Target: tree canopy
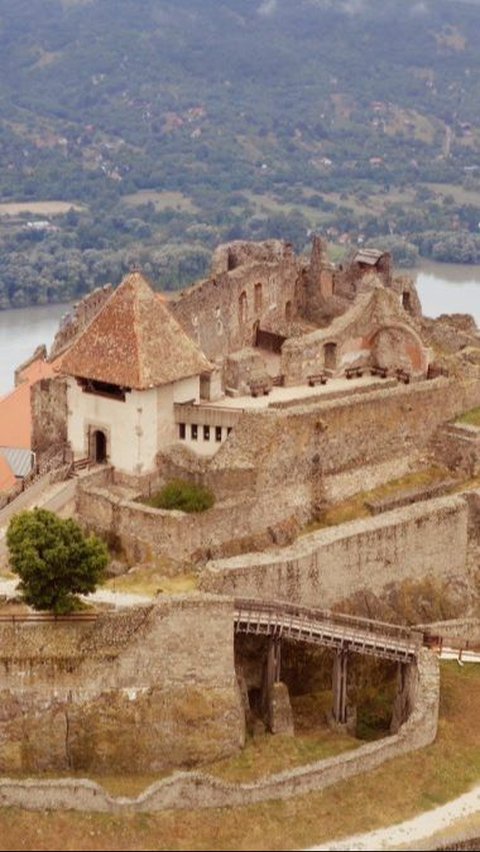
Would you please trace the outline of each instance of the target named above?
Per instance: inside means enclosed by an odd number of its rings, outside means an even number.
[[[71,519],[64,520],[46,510],[37,508],[31,511],[24,511],[13,517],[8,527],[7,536],[11,568],[21,579],[19,587],[25,602],[37,610],[50,610],[57,614],[65,614],[75,609],[78,604],[78,595],[92,592],[101,580],[108,561],[108,552],[105,544],[95,536],[86,536],[76,522]]]

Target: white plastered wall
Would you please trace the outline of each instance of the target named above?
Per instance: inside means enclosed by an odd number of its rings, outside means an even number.
[[[157,407],[158,427],[157,446],[159,451],[179,440],[178,431],[178,427],[175,422],[174,411],[174,403],[198,402],[200,398],[200,377],[199,375],[180,380],[174,383],[162,386],[157,389]]]
[[[98,429],[105,433],[107,440],[107,461],[120,471],[135,474],[149,472],[155,468],[155,457],[158,450],[158,423],[157,388],[143,391],[131,390],[123,401],[83,392],[74,378],[68,378],[68,437],[76,459],[87,457],[90,451],[89,442],[89,435]],[[170,413],[173,420],[173,405]]]

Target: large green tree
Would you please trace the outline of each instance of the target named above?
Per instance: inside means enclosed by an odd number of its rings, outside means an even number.
[[[50,610],[57,614],[64,614],[72,611],[78,603],[77,595],[91,593],[103,576],[108,559],[106,545],[95,536],[86,536],[76,522],[70,519],[64,520],[46,510],[37,508],[31,511],[24,511],[13,517],[9,525],[7,536],[11,568],[21,578],[20,589],[24,600],[36,610]]]

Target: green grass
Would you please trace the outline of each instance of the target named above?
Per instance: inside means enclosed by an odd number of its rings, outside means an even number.
[[[145,498],[139,501],[153,508],[171,510],[176,510],[190,513],[203,512],[210,508],[214,505],[215,499],[213,492],[207,488],[180,479],[176,479],[168,483],[157,493],[148,498]]]
[[[467,412],[460,417],[457,422],[475,426],[480,428],[480,406]]]
[[[158,212],[170,207],[189,213],[193,213],[198,212],[198,208],[189,197],[180,192],[170,191],[140,190],[123,197],[122,201],[129,206],[138,206],[152,202]]]
[[[317,530],[370,516],[371,512],[367,506],[367,503],[417,488],[424,487],[451,477],[451,473],[446,469],[439,467],[432,467],[407,474],[403,477],[392,480],[374,489],[359,493],[344,501],[337,503],[326,509],[319,519],[308,524],[300,534],[304,535]]]

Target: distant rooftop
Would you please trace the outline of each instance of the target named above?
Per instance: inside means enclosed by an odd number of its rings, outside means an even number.
[[[386,252],[371,248],[363,248],[357,252],[354,258],[354,262],[366,264],[374,266]]]

